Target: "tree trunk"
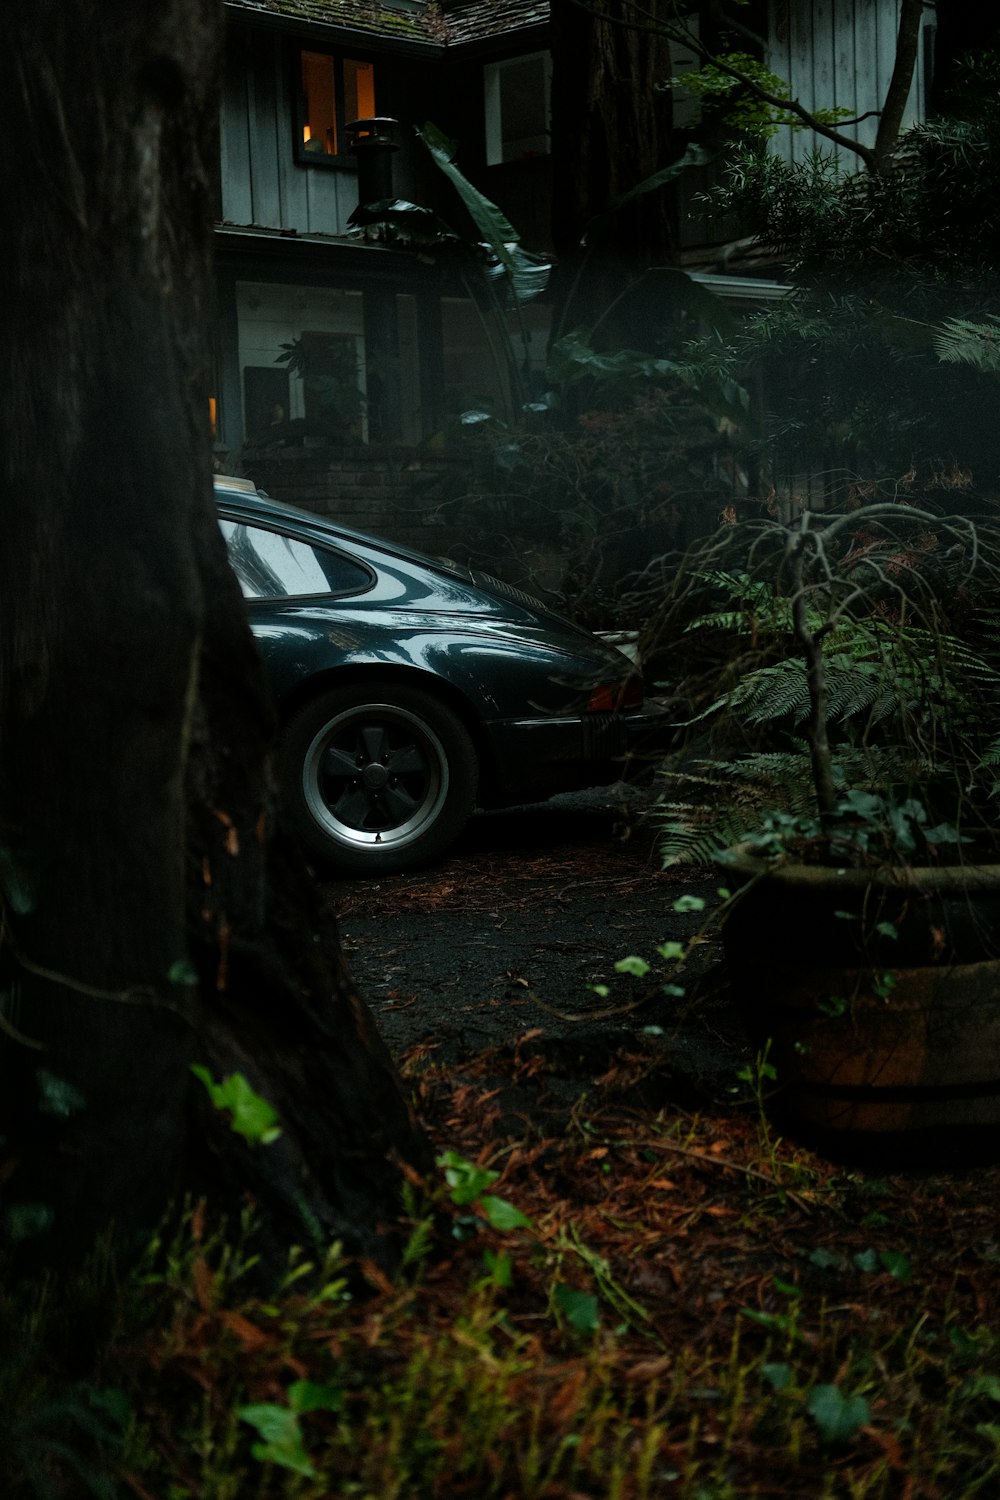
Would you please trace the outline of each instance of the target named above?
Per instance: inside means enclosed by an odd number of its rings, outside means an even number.
[[[924,0],[902,0],[893,71],[882,106],[874,150],[874,170],[883,171],[898,142],[904,113],[912,85],[917,62],[923,22]]]
[[[680,153],[672,137],[672,106],[669,92],[655,87],[671,77],[670,45],[667,38],[622,24],[618,15],[599,16],[572,0],[552,0],[553,240],[559,259],[564,288],[576,277],[582,235],[593,218],[606,212],[624,193],[668,165]],[[651,264],[672,262],[676,245],[676,205],[670,190],[662,189],[640,197],[612,218],[587,260],[586,285],[578,290],[569,318],[570,326],[590,323],[622,289],[622,277],[633,279]],[[637,302],[628,317],[625,303],[615,328],[606,330],[618,340],[642,344],[643,330],[648,331],[647,312]],[[660,5],[674,13],[664,0],[652,0],[642,13],[655,20]]]
[[[124,1243],[137,1242],[185,1190],[225,1189],[233,1205],[248,1191],[259,1203],[269,1249],[311,1233],[340,1235],[351,1249],[385,1257],[399,1185],[398,1156],[423,1164],[425,1148],[384,1051],[351,987],[296,853],[277,832],[268,757],[272,723],[255,652],[214,517],[207,411],[221,7],[217,0],[164,0],[154,9],[125,0],[36,0],[0,12],[0,118],[8,148],[0,160],[3,363],[0,378],[0,896],[0,1129],[6,1144],[2,1229],[32,1257],[74,1259],[111,1225]],[[194,1061],[220,1075],[239,1070],[282,1112],[283,1135],[275,1147],[243,1146],[189,1073]]]

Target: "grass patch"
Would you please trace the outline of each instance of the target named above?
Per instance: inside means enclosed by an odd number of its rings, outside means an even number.
[[[593,1101],[512,1134],[498,1091],[498,1059],[452,1071],[418,1066],[410,1080],[440,1145],[442,1168],[432,1196],[409,1195],[410,1240],[403,1270],[392,1283],[371,1266],[345,1266],[334,1248],[323,1265],[293,1251],[284,1286],[266,1298],[253,1290],[249,1259],[211,1237],[200,1209],[132,1281],[99,1367],[76,1376],[59,1350],[67,1297],[53,1288],[1,1309],[10,1351],[3,1366],[0,1441],[7,1466],[5,1496],[117,1495],[149,1500],[462,1500],[640,1500],[644,1497],[961,1500],[1000,1489],[1000,1338],[993,1324],[1000,1260],[995,1208],[1000,1169],[888,1177],[839,1168],[772,1135],[753,1111],[651,1115]],[[99,1262],[71,1298],[78,1318],[113,1294]]]

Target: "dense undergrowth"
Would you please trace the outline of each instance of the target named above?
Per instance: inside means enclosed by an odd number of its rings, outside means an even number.
[[[994,1494],[1000,1486],[1000,1334],[994,1318],[1000,1259],[996,1206],[1000,1167],[888,1176],[833,1164],[776,1136],[751,1101],[699,1115],[628,1110],[632,1061],[625,1055],[571,1107],[548,1109],[545,1063],[524,1052],[486,1054],[452,1072],[414,1056],[407,1068],[419,1107],[441,1145],[442,1178],[432,1196],[413,1184],[404,1265],[397,1279],[301,1250],[291,1256],[284,1287],[266,1296],[255,1290],[252,1258],[215,1240],[200,1207],[121,1291],[99,1263],[84,1275],[69,1301],[51,1296],[1,1305],[7,1335],[0,1420],[6,1496],[118,1495],[146,1500],[368,1500],[591,1500],[869,1497],[944,1500]],[[89,1324],[106,1319],[118,1309],[99,1369],[73,1367]],[[528,1120],[509,1111],[528,1086],[540,1105]]]

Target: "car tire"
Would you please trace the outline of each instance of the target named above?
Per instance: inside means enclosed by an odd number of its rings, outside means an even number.
[[[279,748],[279,775],[289,814],[312,857],[339,873],[355,876],[394,873],[412,868],[439,856],[457,837],[474,808],[478,779],[478,762],[470,735],[456,714],[431,694],[403,683],[369,683],[331,691],[309,704],[290,721]]]

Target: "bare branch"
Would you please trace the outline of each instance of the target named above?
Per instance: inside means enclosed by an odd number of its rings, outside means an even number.
[[[576,6],[598,19],[603,19],[628,28],[667,38],[685,47],[702,60],[738,82],[757,100],[773,108],[789,112],[815,133],[859,157],[868,171],[875,173],[880,169],[875,151],[818,118],[797,100],[773,94],[750,76],[712,52],[683,24],[663,21],[633,0],[629,8],[638,19],[631,19],[625,14],[612,15],[596,0],[569,0]]]

